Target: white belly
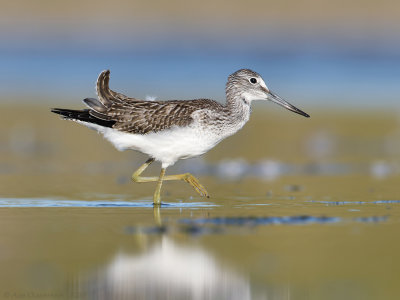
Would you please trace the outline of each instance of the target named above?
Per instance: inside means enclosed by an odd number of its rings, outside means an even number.
[[[132,134],[121,132],[111,128],[108,128],[84,122],[80,122],[90,128],[98,131],[103,134],[104,138],[108,140],[119,150],[133,149],[149,155],[151,157],[161,162],[164,168],[174,164],[179,159],[183,159],[200,155],[206,152],[220,142],[222,138],[214,133],[205,131],[199,128],[187,127],[174,127],[170,129],[155,133],[141,134]]]

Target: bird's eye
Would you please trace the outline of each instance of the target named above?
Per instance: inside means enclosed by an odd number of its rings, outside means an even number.
[[[252,79],[251,77],[249,81],[253,84],[256,84],[257,83],[257,79],[253,77]]]

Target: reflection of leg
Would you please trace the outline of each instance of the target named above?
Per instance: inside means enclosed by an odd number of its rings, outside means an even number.
[[[156,207],[157,206],[161,205],[160,197],[160,193],[163,179],[165,174],[165,168],[161,168],[160,176],[159,176],[156,188],[153,199],[153,203]]]
[[[160,205],[154,205],[153,208],[154,222],[155,222],[157,226],[161,227],[162,225],[160,209]]]
[[[158,180],[158,177],[142,177],[140,176],[143,172],[154,160],[153,158],[149,158],[141,167],[132,174],[132,180],[135,182],[153,182]]]
[[[185,174],[181,174],[165,176],[163,180],[182,180],[190,184],[196,191],[201,196],[209,198],[209,195],[205,188],[200,184],[199,180],[189,173],[183,173]]]

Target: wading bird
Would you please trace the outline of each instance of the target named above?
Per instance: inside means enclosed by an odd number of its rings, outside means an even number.
[[[241,69],[230,75],[226,85],[226,103],[222,104],[209,99],[156,101],[147,101],[129,97],[113,91],[109,87],[110,70],[104,71],[99,75],[97,82],[97,91],[98,99],[88,98],[83,100],[89,109],[75,110],[54,108],[52,112],[59,114],[65,119],[75,121],[99,132],[119,150],[133,149],[146,154],[150,157],[132,176],[132,180],[136,182],[157,182],[156,188],[153,199],[154,205],[161,205],[160,194],[162,182],[166,180],[182,180],[187,182],[202,196],[208,197],[208,192],[192,174],[165,175],[166,168],[172,165],[178,160],[200,155],[208,151],[224,139],[240,130],[249,119],[251,111],[251,103],[255,100],[269,100],[305,117],[310,116],[284,100],[269,90],[261,76],[257,73],[248,69]],[[159,177],[141,177],[142,172],[155,160],[161,162],[161,171]]]

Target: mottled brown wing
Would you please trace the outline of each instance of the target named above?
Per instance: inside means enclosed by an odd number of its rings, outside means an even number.
[[[115,120],[116,124],[112,127],[124,132],[141,134],[145,134],[151,132],[156,132],[168,129],[174,126],[182,127],[190,125],[193,121],[192,114],[194,111],[206,108],[210,108],[218,104],[211,100],[199,99],[201,100],[179,101],[143,101],[113,104],[107,114],[111,120]]]
[[[133,98],[123,95],[125,94],[118,93],[110,89],[109,86],[110,71],[108,70],[101,72],[101,73],[98,78],[96,86],[98,97],[100,101],[105,107],[109,107],[114,103],[122,103],[133,102],[142,101],[139,99]]]
[[[193,122],[192,113],[197,110],[206,109],[212,110],[220,108],[220,104],[212,100],[202,99],[183,101],[174,100],[170,101],[146,101],[128,97],[122,94],[112,91],[109,87],[109,80],[110,70],[101,72],[97,81],[97,87],[98,99],[88,98],[83,100],[90,109],[89,114],[98,119],[106,121],[115,121],[114,128],[123,132],[131,133],[144,134],[151,132],[156,132],[170,128],[174,126],[187,126]]]

